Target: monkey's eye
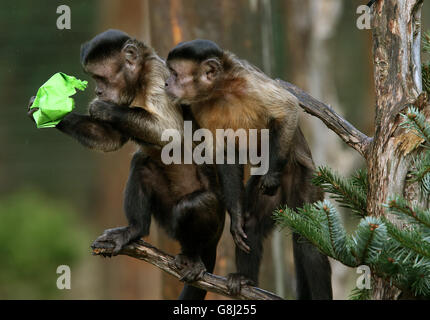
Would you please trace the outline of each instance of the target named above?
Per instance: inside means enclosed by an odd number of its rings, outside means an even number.
[[[98,75],[94,75],[93,77],[95,81],[102,82],[102,83],[106,83],[107,81],[108,80],[104,77]]]
[[[176,78],[178,75],[176,71],[171,68],[170,67],[170,71],[171,75],[172,75]]]

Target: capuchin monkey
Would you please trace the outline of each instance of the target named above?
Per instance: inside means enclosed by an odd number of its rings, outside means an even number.
[[[124,208],[129,226],[106,230],[92,245],[93,249],[112,249],[114,256],[126,245],[132,241],[148,235],[152,215],[169,235],[180,243],[182,252],[175,257],[176,266],[180,269],[182,280],[188,283],[200,279],[205,271],[212,272],[215,264],[217,245],[223,230],[225,215],[225,209],[220,201],[215,169],[209,166],[186,165],[178,164],[166,165],[161,160],[161,147],[168,143],[160,140],[164,129],[175,129],[182,133],[184,122],[182,109],[166,96],[164,85],[169,73],[164,62],[157,55],[153,49],[117,30],[107,30],[81,46],[81,63],[84,69],[96,82],[95,92],[97,97],[90,105],[89,110],[90,116],[73,113],[68,114],[57,126],[59,130],[76,139],[83,145],[92,149],[108,152],[117,150],[130,140],[139,145],[139,150],[134,154],[124,197]],[[179,299],[204,299],[206,291],[185,284]],[[30,117],[37,109],[29,109]]]
[[[198,125],[211,131],[214,137],[216,129],[269,129],[269,171],[263,176],[254,175],[243,185],[244,168],[240,164],[226,165],[217,164],[218,173],[227,210],[240,218],[234,223],[241,223],[246,236],[236,243],[236,258],[237,272],[228,276],[230,291],[234,294],[240,291],[242,284],[257,284],[263,249],[263,240],[274,229],[273,211],[286,203],[292,209],[323,199],[323,192],[310,182],[315,169],[309,148],[298,125],[298,99],[247,61],[238,59],[234,54],[223,50],[214,42],[206,40],[195,40],[178,44],[169,54],[167,60],[170,75],[166,82],[166,91],[175,103],[188,105]],[[293,245],[297,282],[297,299],[332,299],[331,270],[328,258],[297,234],[293,234]],[[223,142],[216,140],[216,147]]]

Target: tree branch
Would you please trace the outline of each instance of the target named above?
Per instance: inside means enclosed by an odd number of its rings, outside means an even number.
[[[242,286],[241,293],[237,296],[231,296],[228,291],[227,286],[227,279],[223,277],[217,276],[206,272],[201,280],[191,283],[192,286],[232,298],[244,300],[282,300],[282,298],[272,293],[259,288],[246,285]],[[174,257],[161,251],[143,240],[138,240],[124,247],[119,253],[121,255],[127,255],[134,258],[145,261],[152,264],[171,275],[179,279],[181,274],[174,262]],[[112,249],[96,248],[93,251],[93,255],[109,256]]]
[[[372,139],[361,132],[335,112],[331,107],[317,100],[293,84],[278,79],[279,82],[290,92],[298,98],[300,106],[304,109],[304,111],[318,118],[324,122],[328,128],[335,132],[342,140],[361,154],[365,158],[367,158],[367,151]]]

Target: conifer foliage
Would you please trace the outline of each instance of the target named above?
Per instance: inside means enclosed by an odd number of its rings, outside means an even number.
[[[305,237],[325,254],[350,267],[369,266],[373,274],[384,279],[404,292],[420,297],[430,298],[430,211],[414,205],[399,195],[382,205],[386,208],[386,214],[395,215],[394,223],[384,217],[370,217],[366,210],[367,188],[367,171],[361,169],[349,178],[341,177],[328,167],[319,167],[313,179],[314,184],[321,187],[333,200],[361,219],[353,234],[347,232],[338,211],[330,201],[325,200],[294,210],[285,206],[274,212],[274,218],[280,226],[289,228]],[[403,120],[402,127],[418,135],[423,141],[419,147],[423,150],[416,158],[410,172],[411,182],[420,183],[423,197],[430,198],[430,126],[424,114],[414,106],[410,106],[402,115]],[[430,62],[423,63],[423,89],[430,95]],[[368,299],[371,295],[369,290],[353,289],[350,299]],[[424,51],[430,54],[430,33],[424,35]]]

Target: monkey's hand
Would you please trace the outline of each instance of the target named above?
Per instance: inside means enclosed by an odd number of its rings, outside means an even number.
[[[276,192],[281,182],[281,174],[280,172],[277,172],[273,173],[269,173],[261,177],[261,183],[260,188],[263,194],[271,196],[273,196]]]
[[[244,219],[242,215],[243,214],[232,214],[231,217],[231,222],[230,231],[233,237],[235,243],[237,247],[238,247],[242,250],[248,253],[250,252],[250,247],[245,243],[245,239],[247,239],[247,236],[243,229],[244,223]]]
[[[101,121],[112,122],[114,121],[114,112],[115,112],[114,108],[120,108],[111,103],[97,99],[96,99],[91,102],[91,103],[89,107],[89,113],[91,117]]]
[[[203,275],[206,271],[206,268],[200,257],[192,258],[182,253],[175,256],[174,262],[176,267],[180,270],[181,274],[180,281],[190,282],[194,282],[201,279]]]
[[[92,243],[91,248],[94,250],[98,250],[101,254],[101,255],[109,257],[118,255],[121,249],[131,241],[138,237],[136,232],[132,228],[128,227],[119,227],[105,230],[103,234],[100,236]]]
[[[30,98],[27,110],[27,115],[34,123],[35,121],[33,115],[35,112],[39,110],[39,108],[31,108],[31,107],[33,104],[36,97],[37,96],[34,96]]]
[[[250,285],[255,286],[255,282],[248,278],[246,276],[239,273],[230,273],[227,277],[227,286],[229,293],[233,296],[238,296],[240,293],[242,286],[246,285]]]

